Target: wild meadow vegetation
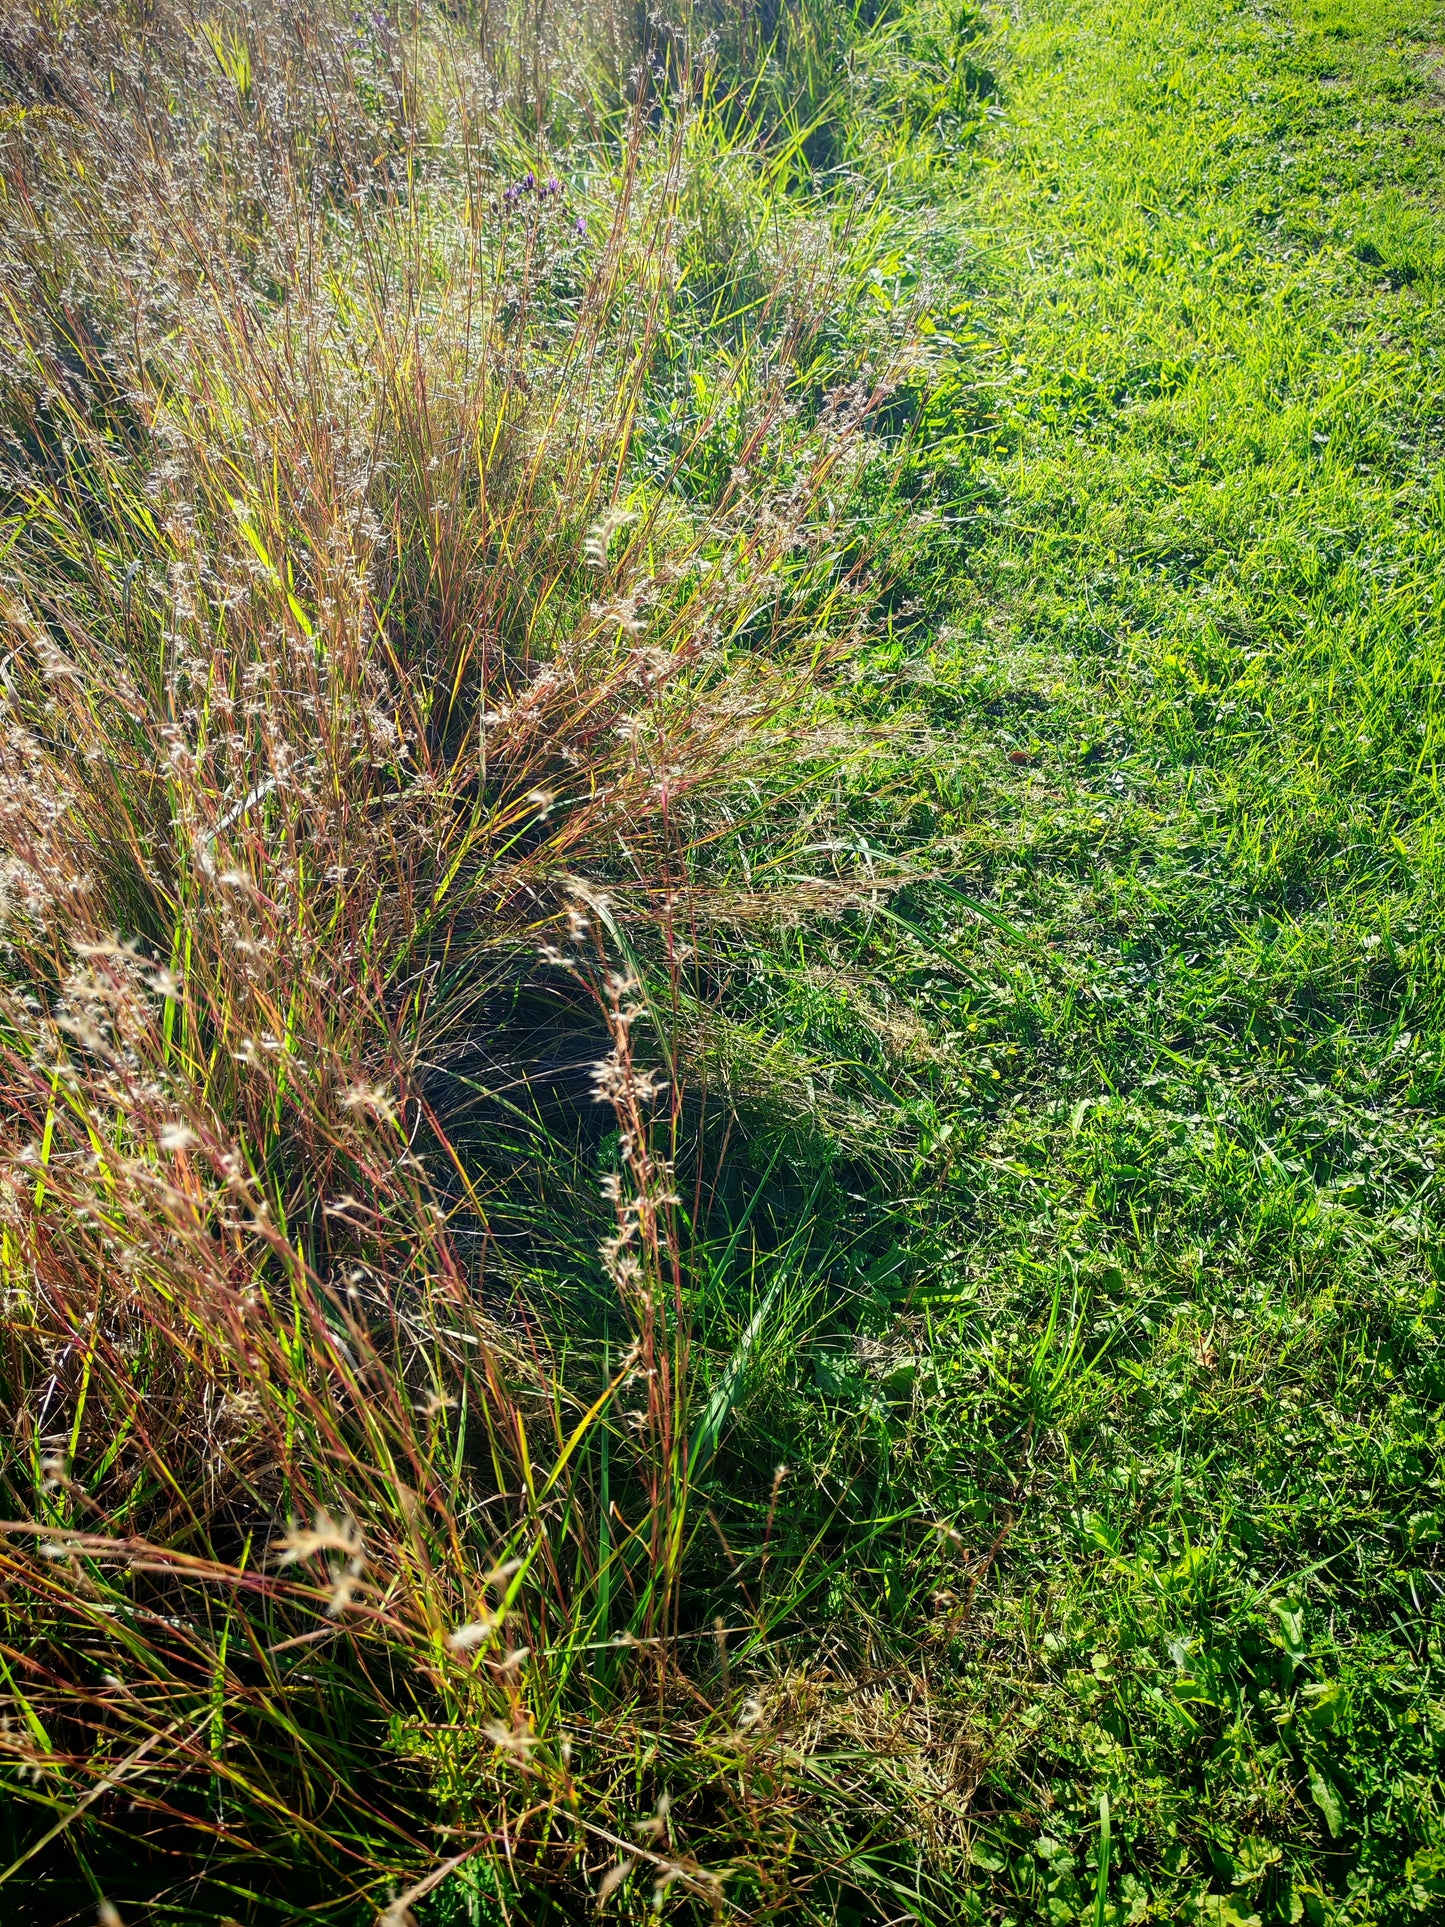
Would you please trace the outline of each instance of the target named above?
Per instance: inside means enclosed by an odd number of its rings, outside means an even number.
[[[0,9],[0,1374],[0,1910],[13,1921],[519,1927],[587,1920],[1380,1926],[1445,1919],[1444,1277],[1445,539],[1445,13],[1431,0],[698,0],[689,13],[461,0],[11,0]]]

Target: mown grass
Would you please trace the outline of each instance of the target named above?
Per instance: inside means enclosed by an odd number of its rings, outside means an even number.
[[[867,701],[917,718],[908,831],[949,890],[919,884],[883,923],[779,963],[768,987],[793,1010],[791,1034],[822,1054],[858,1051],[899,1085],[931,1151],[886,1226],[897,1247],[860,1349],[851,1312],[814,1340],[813,1383],[872,1446],[891,1502],[959,1525],[972,1564],[990,1560],[953,1683],[977,1734],[975,1882],[959,1918],[1397,1920],[1432,1917],[1440,1901],[1438,975],[1439,555],[1439,58],[1418,9],[1024,7],[999,52],[1007,109],[966,189],[928,187],[917,255],[941,268],[955,357],[924,408],[949,532],[922,531],[892,645],[866,657]],[[915,1611],[907,1542],[871,1571],[884,1621],[897,1588]],[[821,1479],[837,1436],[809,1427]],[[1109,1874],[1099,1876],[1103,1800],[1108,1800]],[[967,894],[1013,928],[959,906]]]
[[[684,30],[605,19],[549,36],[478,19],[360,18],[289,67],[243,15],[217,35],[5,42],[26,152],[11,155],[9,388],[6,1056],[11,1457],[5,1579],[11,1857],[62,1831],[8,1878],[29,1917],[373,1919],[771,1918],[803,1921],[1408,1922],[1445,1908],[1442,1815],[1438,873],[1441,157],[1445,63],[1420,8],[1026,2],[1014,12],[718,13],[710,58]],[[134,123],[100,99],[108,60],[154,96],[175,66],[227,76],[166,160],[203,214],[132,247]],[[656,75],[643,116],[617,90],[639,54]]]

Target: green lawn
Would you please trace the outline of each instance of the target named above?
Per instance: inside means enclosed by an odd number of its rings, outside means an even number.
[[[1445,19],[1417,5],[1024,4],[987,49],[1001,86],[976,160],[914,188],[913,251],[953,346],[929,408],[929,465],[947,528],[921,531],[893,644],[866,655],[865,702],[917,729],[897,776],[920,865],[938,876],[893,903],[918,940],[885,923],[828,944],[829,982],[781,957],[772,983],[792,1036],[819,1053],[868,1037],[934,1145],[896,1211],[897,1276],[872,1325],[883,1367],[818,1333],[813,1379],[899,1507],[919,1494],[990,1567],[955,1643],[918,1661],[972,1725],[980,1881],[957,1905],[960,1920],[1402,1921],[1445,1917],[1441,1424],[1441,813],[1445,223]],[[813,1413],[800,1424],[820,1491],[837,1478],[837,1438]],[[867,1573],[874,1601],[917,1603],[903,1553]],[[918,1031],[879,1019],[905,1002]],[[1111,1842],[1100,1881],[1101,1802]]]

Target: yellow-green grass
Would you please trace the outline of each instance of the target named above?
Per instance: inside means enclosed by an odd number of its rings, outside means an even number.
[[[915,255],[957,349],[920,413],[944,529],[916,527],[892,631],[859,674],[869,712],[916,718],[920,751],[901,768],[923,883],[852,938],[781,954],[766,988],[793,1013],[786,1033],[821,1059],[857,1054],[893,1083],[920,1138],[910,1191],[877,1207],[871,1350],[857,1348],[855,1300],[821,1323],[794,1398],[817,1478],[841,1509],[918,1507],[918,1525],[856,1565],[880,1629],[928,1611],[920,1553],[938,1519],[962,1530],[969,1561],[945,1588],[971,1604],[946,1695],[973,1723],[979,1830],[968,1902],[920,1905],[926,1919],[1429,1919],[1441,1902],[1440,1067],[1441,390],[1439,29],[1418,8],[1020,7],[993,52],[1006,106],[968,177],[915,188]],[[850,1442],[800,1416],[821,1391]],[[1098,1876],[1102,1799],[1110,1811],[1108,1882]],[[858,802],[860,834],[882,836],[880,815]]]

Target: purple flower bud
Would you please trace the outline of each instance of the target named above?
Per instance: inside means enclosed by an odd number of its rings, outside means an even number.
[[[576,221],[576,231],[579,236],[585,238],[587,233],[587,224],[584,216],[579,214]]]
[[[548,177],[545,187],[545,192],[554,196],[559,195],[561,191],[561,184],[555,175]]]
[[[529,191],[533,189],[535,185],[535,175],[533,171],[529,170],[523,179],[522,186],[525,190]]]

